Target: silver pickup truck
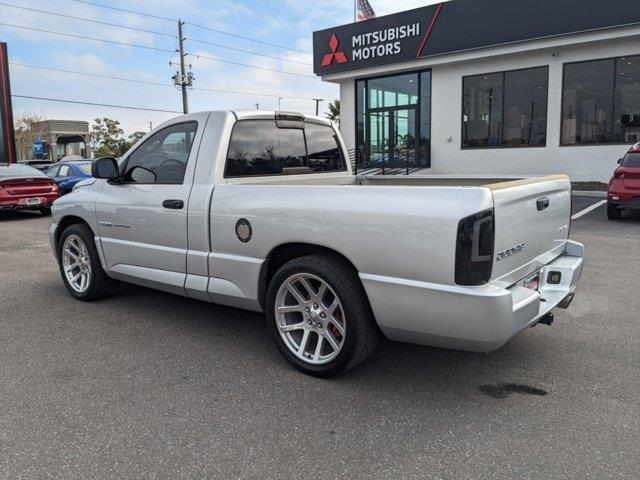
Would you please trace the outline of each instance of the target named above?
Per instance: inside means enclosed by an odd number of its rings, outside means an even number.
[[[373,351],[381,334],[393,340],[482,352],[497,349],[515,335],[536,323],[552,323],[552,308],[569,306],[582,269],[583,245],[569,240],[571,205],[570,181],[563,175],[535,178],[487,178],[433,175],[415,176],[353,176],[343,141],[331,122],[315,117],[289,113],[216,111],[190,114],[166,122],[137,143],[118,161],[108,157],[93,162],[93,178],[82,182],[54,204],[50,240],[67,290],[78,300],[94,300],[114,293],[120,280],[202,300],[266,313],[268,327],[282,355],[299,370],[317,376],[334,376],[366,359]]]

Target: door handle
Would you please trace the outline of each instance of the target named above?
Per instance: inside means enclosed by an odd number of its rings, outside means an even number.
[[[176,209],[178,210],[183,208],[185,203],[181,200],[172,199],[168,199],[168,200],[163,201],[162,205],[164,208],[171,209]]]

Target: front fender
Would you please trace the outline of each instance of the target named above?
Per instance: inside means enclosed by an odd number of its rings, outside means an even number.
[[[96,202],[103,186],[103,181],[88,184],[82,188],[76,188],[69,193],[60,197],[53,203],[52,210],[52,219],[53,223],[60,225],[64,223],[64,219],[68,217],[76,217],[88,224],[95,234],[99,236],[99,230],[96,217]]]

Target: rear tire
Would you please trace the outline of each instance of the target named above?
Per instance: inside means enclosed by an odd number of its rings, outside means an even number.
[[[286,360],[297,369],[312,376],[327,378],[343,373],[368,358],[374,351],[381,335],[372,313],[365,291],[352,267],[339,258],[327,255],[311,255],[291,260],[280,268],[272,278],[268,287],[265,305],[268,327],[279,350]],[[292,286],[300,295],[294,296],[288,287]],[[314,291],[309,293],[308,286]]]
[[[620,220],[621,218],[622,210],[617,208],[616,206],[608,202],[607,207],[607,216],[609,220]]]
[[[107,297],[114,294],[117,290],[119,282],[107,276],[102,267],[96,246],[92,230],[85,224],[75,224],[66,228],[62,233],[58,243],[58,262],[63,281],[70,294],[75,298],[82,301],[90,301]],[[81,281],[82,277],[87,280]]]

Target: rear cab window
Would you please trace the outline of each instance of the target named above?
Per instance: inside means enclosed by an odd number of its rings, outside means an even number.
[[[308,122],[304,122],[304,129],[293,126],[278,126],[275,120],[240,120],[234,126],[227,155],[225,169],[225,178],[321,173],[345,171],[346,165],[334,131],[331,126]]]

